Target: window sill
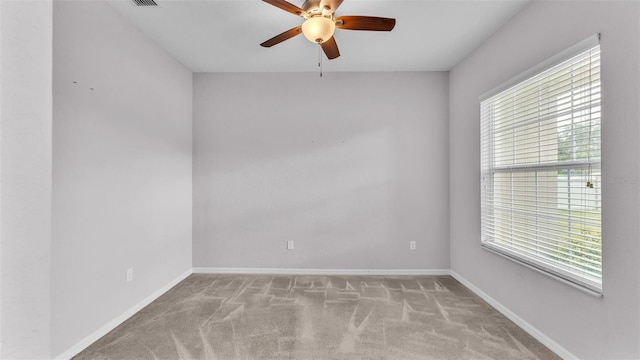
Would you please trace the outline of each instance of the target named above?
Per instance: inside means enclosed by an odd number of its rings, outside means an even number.
[[[559,281],[576,289],[595,297],[601,298],[604,296],[602,292],[587,287],[581,284],[576,283],[565,278],[552,272],[546,270],[511,255],[505,252],[501,251],[497,248],[493,246],[484,243],[480,245],[484,250],[520,264],[530,269]]]

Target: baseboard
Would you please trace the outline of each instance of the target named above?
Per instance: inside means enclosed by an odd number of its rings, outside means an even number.
[[[217,267],[194,267],[192,273],[211,274],[260,274],[283,275],[372,275],[395,276],[409,276],[432,275],[450,275],[449,269],[316,269],[294,268],[239,268]]]
[[[77,354],[121,324],[126,320],[158,298],[187,277],[192,274],[193,270],[189,270],[167,284],[150,295],[140,302],[129,309],[119,316],[109,322],[78,343],[53,359],[64,360],[70,359]]]
[[[450,269],[450,275],[469,289],[501,313],[520,327],[525,331],[563,359],[578,359],[578,357],[573,354],[523,319],[516,314],[481,290],[466,279],[454,271]]]

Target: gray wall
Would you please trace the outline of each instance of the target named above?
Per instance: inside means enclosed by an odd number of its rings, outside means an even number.
[[[50,293],[51,199],[51,175],[52,79],[51,70],[52,48],[51,42],[52,18],[52,1],[1,1],[0,6],[0,74],[1,79],[0,114],[0,182],[1,186],[0,219],[0,269],[1,319],[0,326],[2,347],[0,359],[34,359],[49,357]]]
[[[53,9],[54,30],[53,65],[53,237],[52,260],[52,354],[57,355],[191,269],[191,222],[192,74],[135,28],[123,20],[112,8],[102,1],[73,2],[55,1]],[[126,268],[134,268],[133,282],[126,283]]]
[[[449,268],[448,223],[447,73],[327,73],[322,79],[315,73],[200,74],[194,74],[194,226],[193,267],[223,267],[341,269],[445,269]],[[286,250],[286,240],[295,240],[296,250]],[[417,241],[417,251],[409,251],[409,240]]]
[[[450,203],[451,263],[452,269],[581,359],[619,359],[640,357],[639,246],[639,201],[638,182],[640,170],[639,84],[640,2],[550,2],[543,1],[531,3],[470,56],[450,72]],[[597,298],[480,249],[479,122],[479,95],[596,32],[602,32],[602,99],[603,245],[604,298]],[[609,178],[626,178],[627,182],[611,182]]]

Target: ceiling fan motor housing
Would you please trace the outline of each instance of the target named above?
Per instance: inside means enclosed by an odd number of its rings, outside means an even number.
[[[303,4],[301,8],[311,15],[311,14],[315,13],[319,13],[323,11],[322,10],[321,8],[320,10],[321,0],[306,0]],[[325,10],[329,10],[332,14],[335,10],[336,9],[329,9],[331,8]]]

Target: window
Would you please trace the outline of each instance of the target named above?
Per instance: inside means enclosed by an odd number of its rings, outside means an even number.
[[[602,291],[601,188],[601,119],[600,52],[598,35],[582,42],[486,95],[481,98],[481,208],[482,246],[488,249],[542,271],[599,293]]]

